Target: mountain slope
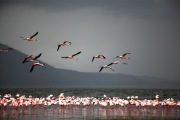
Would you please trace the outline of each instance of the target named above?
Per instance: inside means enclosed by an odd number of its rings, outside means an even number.
[[[179,81],[172,81],[158,78],[150,77],[139,77],[130,75],[120,74],[95,73],[85,73],[74,71],[62,69],[57,69],[45,63],[46,68],[41,67],[37,67],[31,74],[29,71],[32,63],[28,63],[22,64],[23,59],[27,56],[26,55],[16,50],[12,50],[7,53],[0,53],[0,70],[1,68],[0,77],[0,87],[54,87],[87,87],[91,88],[98,87],[107,87],[128,88],[179,88]],[[0,49],[3,48],[7,48],[7,46],[0,44]]]

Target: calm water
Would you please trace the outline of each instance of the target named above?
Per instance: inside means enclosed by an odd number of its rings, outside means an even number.
[[[170,107],[145,107],[127,106],[123,107],[117,106],[110,107],[90,106],[89,107],[85,106],[64,106],[55,105],[47,107],[46,108],[38,106],[33,107],[31,106],[27,108],[23,107],[15,108],[11,108],[7,107],[5,110],[3,107],[0,107],[0,119],[7,119],[12,120],[10,119],[21,120],[31,120],[35,119],[42,120],[51,120],[62,119],[77,120],[90,119],[101,118],[105,119],[127,117],[136,117],[141,118],[146,117],[150,117],[155,116],[153,117],[168,118],[173,118],[180,119],[180,108],[176,106]],[[2,89],[1,87],[0,91],[0,95],[9,94],[10,92],[12,96],[15,96],[17,92],[18,93],[22,95],[28,96],[31,95],[34,97],[46,97],[51,94],[53,94],[56,98],[60,93],[64,93],[65,97],[67,96],[84,97],[103,97],[104,93],[108,97],[115,97],[126,98],[133,95],[135,96],[139,96],[139,99],[155,99],[155,95],[158,94],[160,98],[159,99],[161,100],[169,98],[174,98],[176,102],[180,100],[180,90],[178,89],[109,89],[111,88],[105,89],[90,89],[78,88],[80,89],[75,88],[67,89],[69,88],[64,89],[54,88],[26,88]]]

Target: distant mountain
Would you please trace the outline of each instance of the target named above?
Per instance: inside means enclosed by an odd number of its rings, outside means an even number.
[[[45,62],[46,68],[37,67],[32,73],[29,72],[31,63],[28,63],[22,64],[23,59],[27,56],[26,55],[14,49],[15,50],[12,50],[7,53],[0,53],[0,87],[6,88],[6,87],[10,88],[12,87],[16,88],[33,87],[40,87],[45,88],[43,87],[70,88],[74,87],[78,88],[82,87],[83,88],[107,88],[111,87],[122,88],[180,88],[180,81],[161,79],[162,78],[148,77],[145,76],[141,77],[123,74],[98,73],[88,73],[80,72],[69,70],[61,69],[57,69],[51,66],[46,63]],[[9,47],[2,44],[0,44],[0,49],[2,48],[6,48]]]

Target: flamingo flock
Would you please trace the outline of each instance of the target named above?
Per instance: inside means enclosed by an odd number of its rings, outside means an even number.
[[[5,107],[3,108],[9,107],[13,108],[34,106],[38,106],[45,107],[53,105],[68,106],[72,105],[75,106],[97,106],[108,107],[119,106],[123,107],[124,106],[128,106],[147,107],[169,106],[179,106],[180,109],[180,101],[176,101],[172,98],[162,99],[164,100],[159,100],[159,97],[154,97],[154,99],[139,99],[139,97],[137,96],[128,96],[127,99],[123,98],[115,97],[110,98],[105,95],[102,97],[83,97],[67,96],[65,97],[64,93],[60,93],[59,96],[56,97],[51,94],[50,95],[46,97],[42,97],[38,98],[39,97],[35,97],[33,98],[30,94],[27,98],[25,95],[21,95],[17,93],[15,97],[14,97],[10,94],[6,94],[3,96],[0,95],[0,107]]]
[[[36,56],[34,55],[30,55],[26,56],[23,60],[23,63],[29,62],[32,63],[31,69],[30,70],[30,74],[33,71],[35,66],[39,66],[44,67],[44,64],[40,63],[38,59],[41,57],[42,53],[40,53],[40,54]],[[112,67],[113,64],[128,64],[126,63],[122,63],[119,61],[115,61],[113,62],[112,62],[106,65],[100,66],[99,72],[101,72],[104,68],[108,68],[112,70],[113,71],[115,70]],[[24,37],[20,36],[20,38],[24,39],[22,40],[31,41],[36,41],[38,40],[34,38],[40,33],[38,32],[36,32],[36,33],[29,37]],[[58,52],[60,48],[65,46],[69,46],[73,43],[71,41],[67,41],[67,40],[59,44],[57,44],[57,52]],[[80,51],[72,55],[60,57],[66,59],[71,59],[78,60],[77,55],[81,54],[82,52]],[[105,55],[99,54],[101,55],[96,55],[92,57],[92,63],[93,63],[95,59],[106,59]],[[126,57],[126,56],[131,53],[124,53],[124,54],[117,56],[114,58],[112,59],[118,58],[128,60],[126,59],[131,59]],[[4,52],[8,52],[9,49],[12,49],[10,48],[6,49],[0,49],[0,53]]]

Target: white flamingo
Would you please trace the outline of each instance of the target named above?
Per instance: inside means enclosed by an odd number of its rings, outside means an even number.
[[[100,66],[100,68],[99,72],[103,71],[102,70],[102,69],[107,68],[108,68],[114,71],[114,70],[111,66],[107,65],[103,65],[105,66]]]
[[[115,64],[123,64],[127,65],[127,63],[123,63],[119,61],[114,61],[116,62],[111,62],[111,63],[107,65],[109,66]]]
[[[70,41],[64,41],[63,43],[59,44],[58,45],[57,52],[61,46],[68,46],[72,44]]]
[[[112,62],[107,65],[101,66],[100,67],[99,73],[100,72],[101,72],[103,68],[109,68],[114,71],[114,70],[111,66],[111,65],[116,64],[128,64],[126,63],[122,63],[119,61],[114,61],[116,62]]]
[[[78,60],[78,59],[74,57],[81,53],[81,51],[77,53],[70,56],[62,57],[60,58],[63,58],[68,59],[66,58]]]
[[[107,58],[103,55],[96,55],[98,56],[94,56],[92,59],[92,63],[96,57],[98,60],[99,58],[101,59],[105,59]]]
[[[44,64],[37,62],[38,63],[34,63],[31,68],[30,71],[31,72],[32,72],[35,66],[39,66],[44,67]]]
[[[37,39],[33,39],[38,33],[37,31],[35,34],[30,37],[25,38],[21,36],[19,37],[22,38],[23,40],[32,41],[37,41]]]

